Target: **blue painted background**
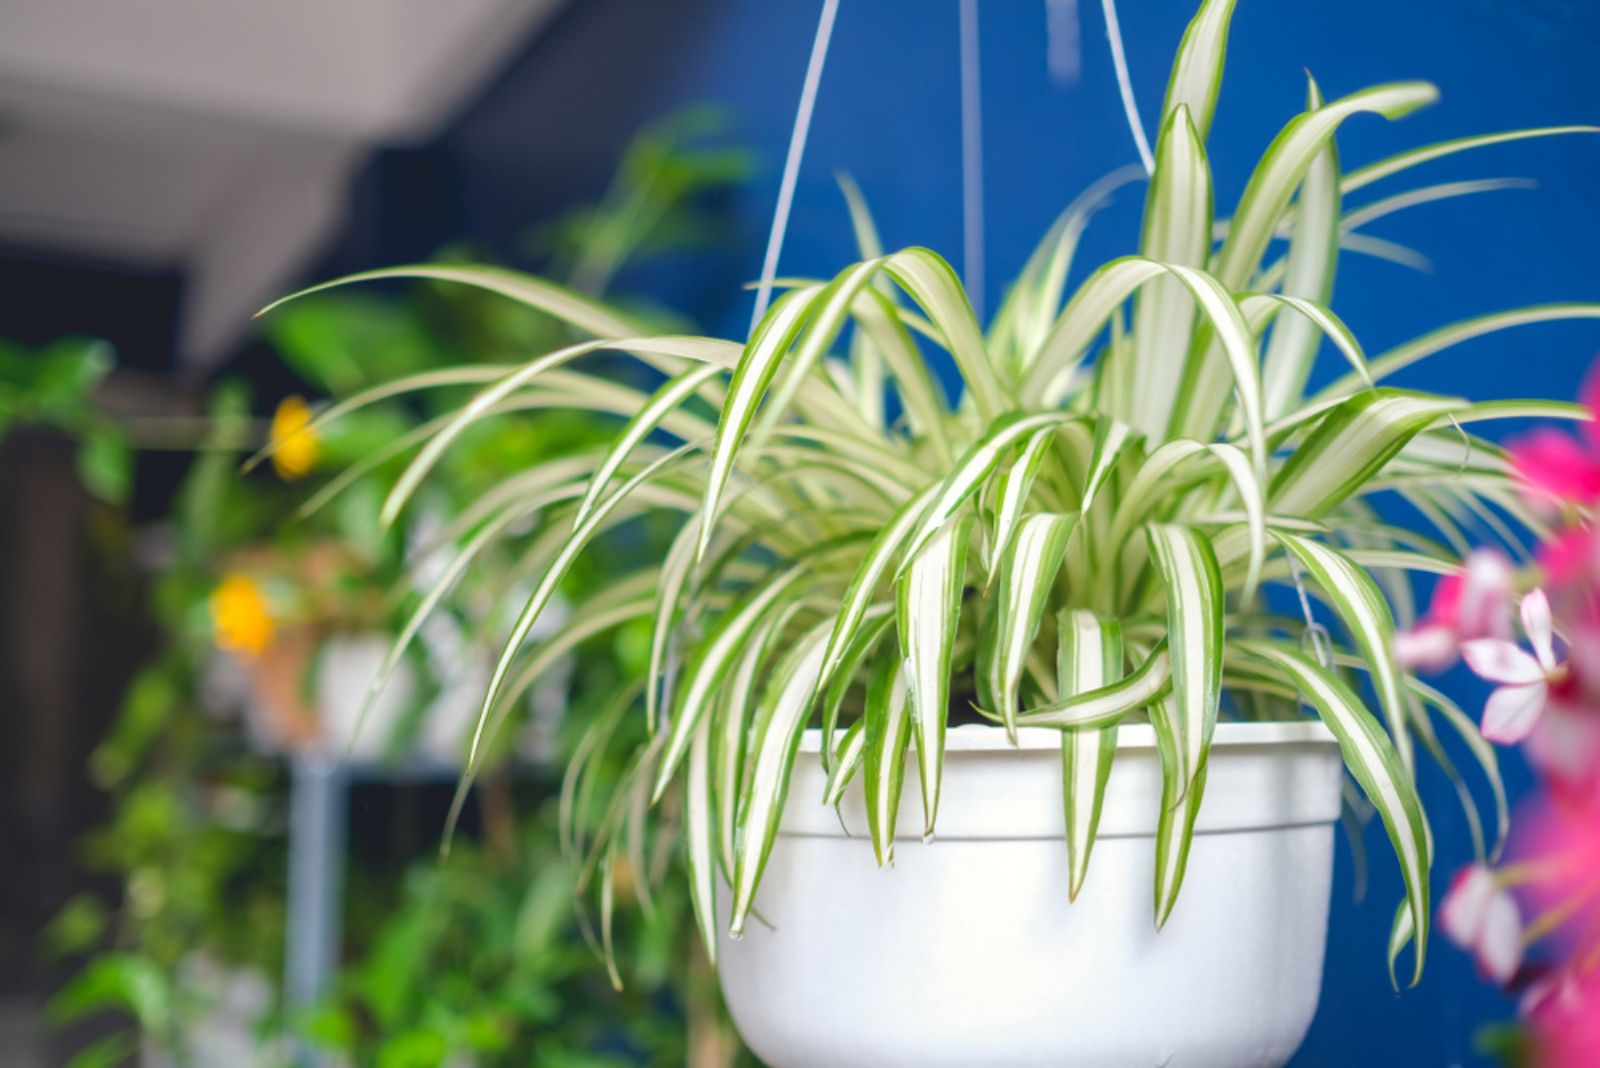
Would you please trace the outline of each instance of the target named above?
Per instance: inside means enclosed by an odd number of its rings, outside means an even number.
[[[737,205],[744,235],[739,245],[693,270],[656,269],[640,281],[726,335],[743,331],[750,300],[735,284],[756,274],[819,4],[810,0],[586,2],[576,6],[440,140],[453,200],[433,226],[368,244],[368,259],[390,262],[429,250],[405,248],[437,230],[507,245],[514,225],[593,186],[636,125],[688,101],[719,100],[733,108],[740,137],[758,151],[762,171]],[[1240,0],[1210,153],[1221,205],[1231,204],[1274,131],[1302,106],[1308,69],[1330,99],[1379,81],[1425,77],[1441,86],[1443,102],[1398,123],[1359,116],[1339,136],[1343,161],[1350,167],[1421,142],[1512,127],[1600,120],[1600,5],[1582,0],[1345,0],[1317,3]],[[790,274],[829,275],[851,259],[851,233],[831,173],[846,169],[860,181],[888,245],[925,244],[961,263],[956,3],[952,0],[843,0],[781,268]],[[1600,299],[1600,138],[1557,139],[1478,151],[1373,188],[1374,197],[1417,183],[1525,175],[1541,187],[1427,206],[1373,225],[1371,232],[1424,251],[1437,267],[1426,275],[1361,257],[1347,257],[1333,303],[1373,354],[1454,318],[1550,299]],[[988,250],[985,266],[991,306],[1049,221],[1086,183],[1136,158],[1116,94],[1097,3],[1080,0],[1083,63],[1076,86],[1053,85],[1047,74],[1043,0],[987,0],[981,12]],[[1400,880],[1379,827],[1367,835],[1374,872],[1365,904],[1351,902],[1350,855],[1341,843],[1321,1010],[1297,1066],[1476,1064],[1470,1036],[1479,1023],[1509,1016],[1511,1005],[1476,980],[1467,959],[1439,941],[1422,987],[1396,997],[1383,972],[1383,947]],[[1396,382],[1481,398],[1517,395],[1569,397],[1600,342],[1600,324],[1543,325],[1470,343],[1410,370]],[[1171,55],[1193,7],[1185,0],[1124,0],[1121,10],[1136,91],[1148,124],[1158,108]],[[1079,254],[1079,270],[1135,249],[1142,190],[1135,186],[1093,225]],[[1436,773],[1424,785],[1437,839],[1439,884],[1471,851],[1452,793]],[[1471,681],[1456,676],[1449,687],[1473,710],[1482,702]],[[1510,767],[1512,786],[1526,787],[1526,772]]]

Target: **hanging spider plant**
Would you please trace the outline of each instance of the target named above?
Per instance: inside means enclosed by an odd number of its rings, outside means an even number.
[[[1391,651],[1396,612],[1409,613],[1408,571],[1447,573],[1456,566],[1447,547],[1382,520],[1373,498],[1397,494],[1453,538],[1459,515],[1541,526],[1520,504],[1502,450],[1466,430],[1479,421],[1530,415],[1579,418],[1576,406],[1538,402],[1477,402],[1386,387],[1389,376],[1460,341],[1520,324],[1600,315],[1600,304],[1521,307],[1452,324],[1372,358],[1328,305],[1341,252],[1401,253],[1361,228],[1395,211],[1505,183],[1440,184],[1346,206],[1370,186],[1438,158],[1497,143],[1590,129],[1556,126],[1435,143],[1345,172],[1333,139],[1342,122],[1365,112],[1396,120],[1437,97],[1425,82],[1388,83],[1324,103],[1317,88],[1266,149],[1230,216],[1216,215],[1205,146],[1221,75],[1232,0],[1207,0],[1185,33],[1166,93],[1138,252],[1102,265],[1066,296],[1076,242],[1090,217],[1125,176],[1096,185],[1056,220],[985,331],[952,268],[925,247],[884,254],[853,186],[846,189],[864,258],[829,281],[793,283],[744,342],[642,334],[624,317],[550,283],[504,271],[423,266],[371,272],[328,284],[398,277],[456,280],[538,308],[591,337],[508,370],[473,366],[406,379],[327,409],[318,421],[409,391],[470,383],[480,388],[455,414],[434,424],[383,509],[393,520],[452,443],[475,422],[537,405],[567,405],[627,420],[608,450],[523,471],[460,518],[458,557],[406,626],[393,658],[476,555],[536,518],[522,567],[537,580],[509,635],[484,700],[469,776],[535,676],[575,643],[632,619],[651,624],[648,676],[628,682],[650,730],[586,848],[607,910],[622,851],[639,851],[649,804],[685,841],[697,917],[714,960],[720,923],[739,934],[752,912],[805,728],[821,726],[832,802],[860,775],[879,863],[889,858],[908,750],[921,784],[923,836],[936,833],[945,732],[952,716],[982,717],[1000,730],[1060,732],[1073,896],[1084,881],[1120,723],[1147,718],[1159,740],[1165,780],[1154,905],[1158,925],[1176,900],[1218,718],[1300,718],[1308,706],[1337,736],[1349,771],[1385,824],[1405,880],[1389,963],[1414,939],[1420,975],[1428,932],[1430,842],[1414,782],[1417,742],[1448,769],[1427,710],[1464,735],[1494,787],[1502,832],[1506,808],[1493,758],[1454,706],[1401,670]],[[607,532],[658,509],[685,517],[671,548],[576,611],[558,635],[524,646],[574,560]],[[1302,581],[1338,621],[1341,637],[1315,656],[1302,645],[1307,619],[1277,614],[1260,587]],[[582,360],[602,351],[632,354],[659,389],[584,372]],[[1307,387],[1324,341],[1350,367],[1321,389]],[[929,361],[951,359],[964,388],[948,397]],[[718,873],[731,887],[731,916],[717,916]],[[611,715],[596,724],[596,748],[616,726]]]

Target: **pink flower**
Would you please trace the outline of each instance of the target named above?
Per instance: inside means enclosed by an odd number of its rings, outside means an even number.
[[[1541,1068],[1592,1068],[1600,1059],[1600,976],[1575,977],[1569,973],[1563,973],[1530,989],[1522,1004],[1522,1012],[1532,1025],[1535,1037],[1535,1064]]]
[[[1549,428],[1541,428],[1509,445],[1514,468],[1535,496],[1557,502],[1592,503],[1600,499],[1600,428],[1594,420],[1600,419],[1600,365],[1596,365],[1586,378],[1580,398],[1591,414],[1591,421],[1584,424],[1582,441]]]
[[[1455,662],[1461,643],[1476,638],[1511,638],[1510,608],[1515,574],[1511,561],[1500,550],[1478,549],[1467,555],[1461,572],[1444,577],[1437,583],[1428,613],[1416,626],[1395,635],[1395,654],[1400,664],[1407,669],[1435,672],[1445,670]]]
[[[1440,928],[1452,942],[1473,954],[1482,974],[1502,986],[1509,982],[1521,965],[1523,952],[1521,921],[1515,901],[1507,890],[1500,886],[1493,871],[1480,863],[1463,868],[1454,878],[1439,911]]]
[[[1555,796],[1570,802],[1593,795],[1600,784],[1600,715],[1580,708],[1576,709],[1561,701],[1550,703],[1526,739],[1523,752]]]

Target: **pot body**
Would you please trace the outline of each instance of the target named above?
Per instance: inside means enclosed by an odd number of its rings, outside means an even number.
[[[782,826],[754,906],[769,926],[752,917],[741,940],[722,935],[718,976],[734,1021],[749,1046],[772,1068],[1071,1065],[1194,1068],[1282,1065],[1302,1042],[1318,1001],[1330,894],[1333,824],[1339,816],[1342,765],[1336,743],[1321,723],[1219,724],[1181,895],[1164,929],[1153,923],[1154,841],[1162,791],[1159,755],[1148,725],[1123,726],[1085,887],[1069,902],[1058,734],[1033,730],[1014,749],[995,727],[963,727],[950,730],[936,839],[920,842],[921,802],[914,764],[907,768],[892,868],[879,869],[873,861],[859,775],[838,815],[818,802],[824,783],[817,732],[808,732],[794,772]]]

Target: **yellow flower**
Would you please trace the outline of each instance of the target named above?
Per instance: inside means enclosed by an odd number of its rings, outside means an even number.
[[[274,628],[266,599],[258,584],[246,575],[233,573],[226,575],[210,596],[209,605],[218,647],[252,657],[264,651],[272,643]]]
[[[270,428],[270,444],[274,451],[271,458],[275,470],[284,480],[295,480],[307,474],[315,465],[319,451],[319,441],[315,432],[308,427],[312,419],[311,409],[303,398],[293,394],[283,400],[275,411]]]

